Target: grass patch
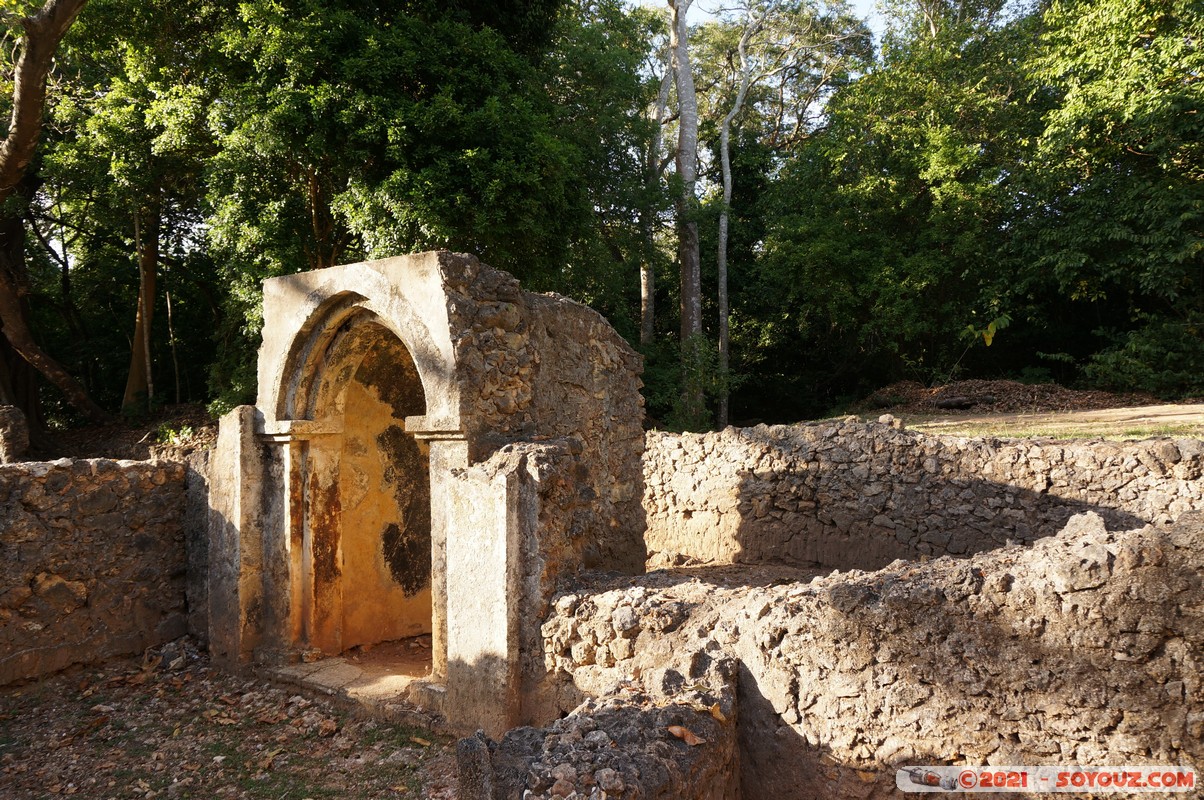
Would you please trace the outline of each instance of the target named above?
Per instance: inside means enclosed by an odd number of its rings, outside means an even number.
[[[324,798],[337,798],[345,796],[345,790],[337,787],[320,786],[298,780],[296,775],[285,772],[273,771],[247,775],[240,779],[239,785],[245,793],[245,797],[255,800],[304,800],[310,798],[317,800]]]

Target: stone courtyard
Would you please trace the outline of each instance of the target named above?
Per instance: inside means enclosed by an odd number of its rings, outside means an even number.
[[[216,448],[187,463],[72,461],[0,465],[0,684],[32,679],[69,666],[141,651],[191,633],[224,669],[343,699],[368,715],[454,733],[463,800],[514,798],[875,798],[896,796],[895,772],[906,765],[1144,764],[1204,767],[1204,624],[1204,441],[1189,439],[1130,442],[970,439],[914,433],[888,417],[679,434],[643,430],[639,358],[596,312],[560,296],[534,294],[468,255],[428,253],[277,278],[266,282],[258,400],[223,418]]]

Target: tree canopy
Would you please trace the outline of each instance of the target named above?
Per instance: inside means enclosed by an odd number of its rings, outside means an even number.
[[[260,282],[268,276],[437,247],[473,252],[537,289],[560,291],[599,308],[645,354],[649,411],[659,424],[705,428],[713,418],[793,420],[822,413],[898,379],[936,382],[960,375],[1046,380],[1181,396],[1204,393],[1204,149],[1201,118],[1204,18],[1189,0],[1058,0],[1032,5],[991,0],[890,0],[882,42],[838,0],[746,0],[696,24],[663,8],[605,0],[446,1],[244,0],[75,0],[66,35],[39,43],[35,2],[6,0],[5,102],[10,152],[0,153],[5,218],[0,221],[1,398],[64,425],[91,399],[133,413],[177,399],[210,403],[216,412],[253,396]],[[45,62],[45,103],[23,104],[22,60]]]

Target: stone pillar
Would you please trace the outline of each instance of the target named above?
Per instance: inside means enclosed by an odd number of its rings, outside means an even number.
[[[462,433],[419,433],[415,436],[428,442],[431,501],[431,549],[432,631],[432,667],[431,682],[441,684],[446,681],[448,662],[447,635],[447,545],[450,520],[455,519],[454,502],[456,487],[452,472],[466,469],[468,465],[468,446]],[[407,420],[407,427],[411,426],[411,420]]]
[[[280,420],[264,425],[258,436],[266,451],[261,466],[264,476],[262,521],[264,588],[262,645],[268,662],[290,661],[323,644],[333,653],[339,651],[337,632],[323,640],[317,629],[317,588],[315,584],[312,521],[314,510],[313,474],[316,453],[328,474],[334,469],[337,478],[338,444],[343,434],[342,425],[328,421],[296,420]],[[341,606],[337,602],[325,608],[327,627],[338,626],[335,617],[341,617]]]
[[[445,557],[447,648],[447,702],[443,712],[452,726],[464,729],[479,728],[496,737],[519,722],[521,707],[519,663],[519,621],[522,482],[515,470],[489,470],[483,465],[454,476],[454,495],[450,498],[456,526],[447,532]]]
[[[251,661],[262,632],[258,615],[263,593],[262,516],[264,467],[261,447],[255,435],[257,409],[251,406],[239,406],[220,419],[218,439],[210,461],[208,571],[208,617],[210,652],[215,662],[229,668],[236,668]]]

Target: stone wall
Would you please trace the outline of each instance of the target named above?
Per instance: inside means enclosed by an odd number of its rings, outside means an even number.
[[[523,291],[514,276],[487,267],[468,255],[441,254],[442,277],[448,296],[448,311],[461,390],[461,416],[468,439],[477,442],[469,456],[474,461],[485,459],[493,448],[518,439],[572,437],[580,443],[576,482],[592,492],[593,514],[578,520],[589,543],[582,553],[586,566],[642,572],[646,555],[638,535],[643,526],[640,459],[644,446],[641,382],[642,359],[598,312],[556,293],[541,295]]]
[[[175,463],[96,460],[61,460],[0,466],[0,684],[35,677],[78,663],[91,663],[116,655],[133,654],[186,633],[184,517],[185,501],[185,468]]]
[[[980,439],[932,436],[853,419],[788,426],[760,426],[708,434],[648,433],[644,463],[647,546],[654,566],[690,563],[771,563],[849,568],[879,568],[898,558],[912,559],[925,555],[964,555],[1053,534],[1075,513],[1096,510],[1113,530],[1174,519],[1192,509],[1204,509],[1204,442],[1197,440],[1156,440],[1126,443]]]
[[[619,696],[636,688],[663,692],[686,688],[709,663],[728,657],[739,662],[737,706],[744,798],[884,798],[896,796],[895,773],[900,766],[931,764],[980,765],[1111,764],[1200,766],[1204,757],[1204,514],[1192,512],[1175,523],[1109,533],[1098,514],[1076,515],[1062,532],[1027,547],[1013,546],[963,559],[942,558],[923,564],[899,562],[874,573],[837,573],[807,581],[789,581],[758,566],[723,572],[653,573],[640,579],[604,580],[560,598],[543,630],[550,671],[563,682],[566,700],[573,690],[595,697]]]

